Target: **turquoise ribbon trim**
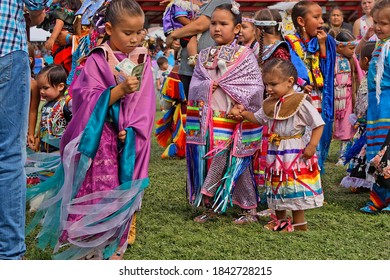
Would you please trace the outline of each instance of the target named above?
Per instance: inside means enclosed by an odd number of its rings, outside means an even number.
[[[99,98],[83,132],[78,149],[79,152],[93,159],[95,157],[97,149],[98,149],[102,132],[104,123],[107,116],[108,111],[111,92],[112,86],[111,88],[106,89]]]
[[[126,128],[126,137],[122,154],[119,160],[119,180],[121,184],[131,181],[133,177],[135,161],[136,156],[135,145],[135,134],[133,128],[129,127],[131,128]]]

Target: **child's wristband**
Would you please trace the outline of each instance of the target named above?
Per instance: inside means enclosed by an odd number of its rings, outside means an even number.
[[[69,33],[66,35],[66,42],[67,44],[71,44],[70,40],[71,36]]]

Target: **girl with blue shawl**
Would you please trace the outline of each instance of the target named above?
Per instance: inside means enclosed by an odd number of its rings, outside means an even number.
[[[375,49],[372,55],[367,76],[368,86],[367,134],[367,151],[366,156],[371,166],[375,169],[374,176],[376,180],[370,193],[370,200],[360,211],[364,213],[375,214],[380,212],[385,213],[390,213],[390,187],[388,173],[389,168],[387,167],[389,160],[389,156],[386,152],[388,148],[390,140],[385,136],[389,133],[390,127],[390,112],[389,108],[390,100],[390,56],[389,52],[390,48],[390,0],[383,0],[375,4],[371,12],[374,20],[374,31],[378,38]]]
[[[297,69],[301,88],[312,97],[313,104],[322,115],[325,125],[323,133],[318,147],[319,163],[322,170],[326,159],[332,137],[332,131],[334,115],[333,98],[334,100],[334,87],[333,82],[336,52],[335,51],[335,43],[332,37],[327,35],[323,28],[324,22],[322,18],[322,9],[316,2],[300,1],[292,8],[292,20],[296,30],[295,34],[286,35],[285,38],[290,48],[291,60]]]

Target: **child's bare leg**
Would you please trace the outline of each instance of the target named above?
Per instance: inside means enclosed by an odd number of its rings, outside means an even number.
[[[294,210],[296,211],[292,211],[293,220],[293,224],[294,230],[306,231],[307,229],[307,223],[305,219],[305,215],[304,210]]]
[[[197,54],[197,40],[196,36],[192,36],[189,41],[187,45],[188,59],[188,64],[192,66],[195,66],[196,62]]]
[[[277,216],[278,220],[285,220],[286,218],[286,214],[287,216],[286,210],[275,210],[276,218]]]
[[[189,56],[196,56],[197,54],[197,40],[196,36],[192,36],[189,41],[187,45],[187,51]]]

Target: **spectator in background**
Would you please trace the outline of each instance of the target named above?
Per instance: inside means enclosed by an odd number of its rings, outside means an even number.
[[[31,76],[24,8],[29,11],[29,22],[31,26],[41,23],[45,17],[44,9],[50,4],[52,0],[10,0],[1,2],[0,9],[1,18],[0,23],[0,69],[0,185],[0,260],[19,260],[23,258],[26,251],[25,237],[26,180],[24,165],[26,157],[25,153],[30,92],[30,84]]]
[[[346,29],[352,33],[353,26],[349,23],[344,21],[344,17],[343,12],[341,8],[337,6],[335,6],[330,10],[329,15],[328,22],[326,23],[325,30],[327,33],[332,29],[336,31],[342,29]]]
[[[373,17],[372,19],[371,11],[375,4],[375,0],[362,0],[361,3],[362,8],[364,15],[355,21],[353,27],[353,35],[359,40],[364,37],[364,36],[369,28],[373,25]],[[370,41],[374,41],[376,40],[376,36],[374,34],[370,39]]]

